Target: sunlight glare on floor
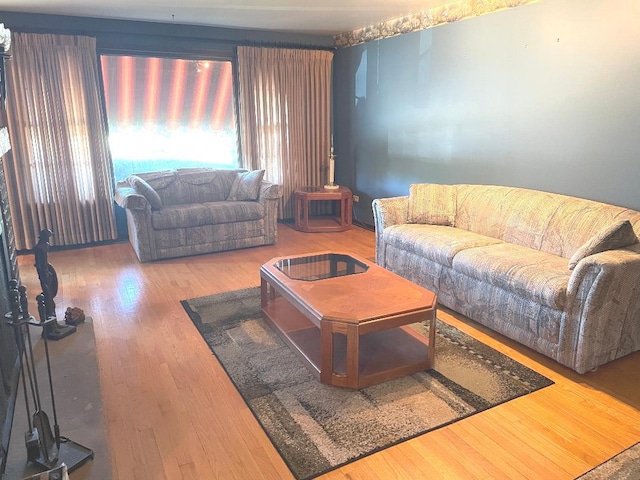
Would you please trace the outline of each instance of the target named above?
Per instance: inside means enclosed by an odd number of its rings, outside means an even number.
[[[145,290],[145,283],[142,273],[136,268],[124,268],[119,274],[114,284],[117,291],[117,298],[120,303],[120,309],[127,312],[133,311],[137,309],[141,300],[144,296]]]

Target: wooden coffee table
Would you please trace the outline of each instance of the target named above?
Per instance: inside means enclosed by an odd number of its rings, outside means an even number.
[[[321,382],[332,385],[357,389],[431,368],[434,362],[436,306],[437,298],[435,294],[389,271],[353,254],[328,252],[274,258],[260,268],[262,313],[265,319],[303,361]],[[425,337],[408,326],[421,321],[429,321],[429,338]]]

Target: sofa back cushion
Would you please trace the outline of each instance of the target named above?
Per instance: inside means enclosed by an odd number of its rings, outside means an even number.
[[[186,169],[167,170],[156,172],[138,174],[138,176],[146,181],[157,193],[160,197],[163,205],[179,205],[220,201],[226,200],[231,190],[231,186],[239,171],[243,172],[244,170],[231,170],[204,168],[184,168]]]
[[[456,227],[464,229],[556,255],[569,259],[585,243],[604,228],[620,220],[629,220],[633,226],[636,234],[640,233],[640,212],[594,201],[552,193],[512,187],[477,185],[457,185],[457,202]]]
[[[502,187],[478,185],[457,185],[457,198],[456,227],[499,239],[503,238],[505,228],[504,215],[505,199],[515,189],[508,187]]]

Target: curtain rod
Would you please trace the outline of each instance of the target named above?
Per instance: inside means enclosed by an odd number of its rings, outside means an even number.
[[[257,40],[243,40],[222,38],[202,37],[192,37],[177,35],[164,35],[156,33],[127,33],[115,30],[111,31],[90,31],[80,28],[60,28],[50,27],[44,28],[40,27],[32,28],[16,27],[13,31],[24,33],[64,35],[82,35],[96,38],[99,50],[139,51],[140,53],[148,49],[119,47],[108,47],[104,48],[100,47],[100,43],[112,38],[121,37],[128,37],[142,40],[146,38],[154,37],[169,42],[174,42],[178,46],[182,41],[186,44],[192,43],[196,43],[200,46],[204,43],[215,44],[234,47],[241,46],[257,46],[277,48],[290,48],[310,50],[324,50],[333,51],[337,50],[337,45],[300,44],[296,42]],[[150,52],[154,52],[153,48],[147,50]],[[172,49],[169,53],[177,52]],[[280,32],[284,34],[287,32]]]
[[[321,50],[334,51],[338,48],[334,45],[330,46],[310,45],[303,45],[291,43],[283,42],[267,42],[254,41],[250,42],[240,42],[235,46],[249,46],[254,47],[277,48],[289,48],[293,49],[314,50]]]

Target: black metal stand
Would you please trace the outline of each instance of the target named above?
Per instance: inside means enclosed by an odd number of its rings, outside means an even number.
[[[44,329],[56,319],[47,316],[44,295],[40,294],[36,297],[40,321],[29,314],[25,286],[18,287],[16,280],[11,280],[9,285],[10,291],[11,311],[6,314],[7,322],[14,330],[19,350],[21,375],[29,428],[25,435],[25,443],[27,450],[27,460],[49,470],[61,465],[65,464],[70,472],[94,457],[94,452],[88,448],[60,435],[60,429],[58,424],[50,361],[47,335],[43,335],[46,361],[54,423],[54,430],[52,431],[48,415],[42,408],[40,393],[29,327],[30,325]],[[33,404],[35,413],[31,414],[30,399]]]
[[[56,312],[56,307],[54,299],[58,292],[58,280],[56,270],[48,261],[49,239],[54,233],[46,228],[40,232],[38,242],[34,249],[35,265],[40,280],[46,313],[46,325],[43,326],[43,336],[50,340],[58,340],[62,339],[76,331],[76,327],[72,325],[62,325],[57,321]]]

